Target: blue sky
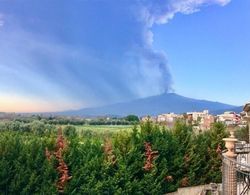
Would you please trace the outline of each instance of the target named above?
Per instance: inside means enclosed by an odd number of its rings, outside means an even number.
[[[0,0],[0,111],[50,111],[70,109],[101,105],[154,95],[172,91],[189,97],[213,100],[238,105],[244,104],[250,98],[247,90],[250,79],[248,75],[250,58],[250,15],[249,11],[250,2],[243,0],[157,0],[75,0],[71,1],[61,0],[48,1],[16,0],[10,2],[6,0]]]

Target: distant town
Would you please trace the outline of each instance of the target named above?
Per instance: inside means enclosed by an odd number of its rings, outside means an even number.
[[[171,113],[161,114],[155,117],[151,116],[145,116],[140,119],[143,121],[150,120],[157,123],[166,125],[166,126],[172,128],[175,123],[178,120],[185,120],[187,124],[192,125],[194,129],[194,130],[203,131],[209,129],[213,123],[217,122],[221,122],[225,124],[227,126],[232,126],[245,127],[247,124],[247,122],[243,120],[243,117],[235,112],[231,111],[227,111],[222,114],[217,115],[213,115],[209,113],[209,110],[205,110],[201,112],[188,112],[183,114],[179,114]]]
[[[243,120],[243,116],[233,111],[227,111],[222,114],[216,115],[210,114],[208,110],[204,110],[200,112],[189,112],[181,114],[171,113],[163,113],[156,116],[144,116],[137,119],[141,121],[145,121],[149,120],[156,123],[163,125],[169,128],[173,127],[176,121],[180,120],[184,120],[186,124],[191,125],[195,131],[200,131],[198,132],[204,131],[210,128],[213,123],[218,122],[224,123],[227,126],[247,127],[247,121]],[[61,124],[67,123],[67,121],[87,121],[96,125],[100,124],[101,125],[126,125],[127,123],[120,122],[127,117],[107,116],[94,116],[90,117],[70,116],[60,116],[48,114],[24,114],[10,113],[0,112],[0,120],[11,120],[20,118],[33,117],[49,118],[52,120],[56,119],[57,120],[62,120],[66,121]]]

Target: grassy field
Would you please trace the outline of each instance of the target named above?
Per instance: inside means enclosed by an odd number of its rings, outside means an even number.
[[[132,130],[134,126],[132,125],[90,125],[84,124],[86,125],[69,125],[75,127],[77,134],[83,137],[89,137],[87,138],[96,137],[100,138],[105,137],[110,137],[115,134],[119,132],[124,131],[128,132],[132,131]],[[0,127],[3,126],[2,130],[3,129],[5,128],[4,125],[6,122],[7,121],[0,120]],[[68,125],[56,125],[56,129],[58,129],[60,127],[64,128]],[[30,123],[31,126],[35,124],[31,123]],[[14,126],[15,128],[15,124],[10,126]],[[10,120],[9,122],[11,122]],[[28,122],[27,124],[29,124]],[[19,123],[20,125],[20,122]]]
[[[129,125],[83,125],[81,126],[74,126],[80,131],[84,131],[88,130],[102,132],[109,131],[113,132],[122,131],[128,131],[132,130],[133,126]]]
[[[80,136],[89,138],[94,137],[104,139],[110,137],[115,134],[122,131],[126,131],[127,132],[132,131],[133,127],[132,125],[87,125],[75,126],[77,125],[73,126],[76,128],[77,132]]]

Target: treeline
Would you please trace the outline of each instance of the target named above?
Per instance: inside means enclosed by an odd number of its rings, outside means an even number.
[[[221,182],[221,161],[220,154],[223,147],[222,138],[227,136],[224,125],[220,123],[215,123],[209,131],[198,134],[193,133],[192,127],[188,126],[181,122],[177,122],[173,129],[169,130],[149,122],[141,123],[140,130],[135,126],[131,132],[118,132],[109,137],[101,139],[94,137],[85,137],[77,134],[68,127],[63,130],[65,142],[65,148],[62,152],[63,161],[67,165],[69,177],[70,178],[63,188],[64,194],[163,194],[174,191],[179,187],[191,186],[213,182]],[[58,150],[56,145],[57,135],[55,131],[47,131],[46,133],[38,134],[34,131],[27,132],[23,131],[2,130],[0,134],[0,194],[58,194],[57,184],[59,179],[63,177],[58,172],[56,168],[59,164],[55,157],[50,160],[46,159],[46,150],[51,151]]]
[[[56,131],[56,126],[54,125],[49,124],[43,121],[35,120],[27,122],[19,121],[13,120],[15,121],[5,121],[0,123],[0,131],[8,131],[25,132],[29,132],[34,134],[35,135],[51,134],[51,133]]]
[[[129,115],[125,117],[105,117],[87,118],[67,117],[61,117],[57,116],[53,117],[52,116],[46,117],[47,116],[33,115],[35,116],[26,117],[22,116],[18,116],[8,121],[16,122],[27,123],[31,123],[34,121],[38,121],[42,122],[46,124],[55,125],[133,125],[138,124],[139,120],[139,117],[135,115]]]

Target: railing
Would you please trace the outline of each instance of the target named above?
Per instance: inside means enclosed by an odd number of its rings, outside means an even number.
[[[235,153],[237,154],[237,162],[241,162],[239,163],[250,165],[250,144],[245,144],[244,142],[242,143],[236,143]]]
[[[222,187],[223,195],[250,195],[250,144],[240,144],[236,143],[235,153],[238,155],[235,159],[227,157],[226,155],[222,155],[222,164],[223,162],[222,170],[223,174],[222,181]]]

